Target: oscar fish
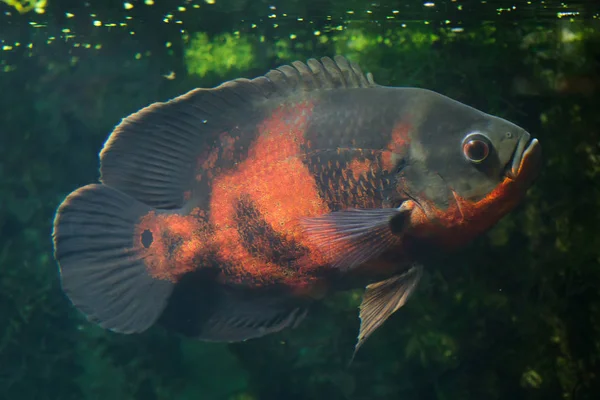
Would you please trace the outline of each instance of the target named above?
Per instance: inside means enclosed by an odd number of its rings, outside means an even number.
[[[100,154],[100,180],[71,192],[57,209],[53,233],[54,255],[58,263],[62,288],[75,307],[100,327],[122,333],[143,332],[156,323],[206,341],[243,341],[299,325],[313,303],[335,291],[366,287],[359,311],[360,327],[355,350],[393,313],[403,306],[414,291],[431,254],[444,254],[465,245],[486,231],[521,202],[541,167],[541,145],[523,128],[424,88],[381,86],[355,64],[340,56],[285,65],[254,79],[234,79],[211,89],[198,88],[164,103],[155,103],[125,118],[110,135]]]

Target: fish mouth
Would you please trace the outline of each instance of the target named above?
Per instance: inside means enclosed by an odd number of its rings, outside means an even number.
[[[538,140],[527,134],[521,137],[510,159],[504,172],[504,176],[511,180],[516,180],[522,177],[528,178],[528,180],[536,177],[541,167],[541,146]]]

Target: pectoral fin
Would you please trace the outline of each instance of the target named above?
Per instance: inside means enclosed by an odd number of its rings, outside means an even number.
[[[420,265],[414,265],[406,272],[383,281],[368,285],[364,294],[362,302],[360,306],[360,314],[361,324],[357,342],[354,353],[354,355],[366,340],[384,321],[405,304],[410,295],[413,293],[422,275],[423,267]]]
[[[350,270],[369,260],[377,257],[400,240],[399,233],[403,230],[409,214],[404,208],[366,209],[349,209],[333,212],[320,216],[302,219],[301,223],[308,237],[329,259],[332,267],[343,270]]]

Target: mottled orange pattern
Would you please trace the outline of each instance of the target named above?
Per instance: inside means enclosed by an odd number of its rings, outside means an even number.
[[[199,158],[198,162],[200,169],[204,170],[205,171],[212,169],[214,167],[219,155],[219,147],[215,148],[207,154]]]
[[[233,282],[251,282],[256,286],[277,282],[286,284],[300,291],[316,278],[314,272],[332,262],[337,256],[353,249],[355,244],[327,238],[329,249],[323,250],[323,241],[316,236],[308,238],[300,222],[302,218],[325,215],[331,211],[326,204],[338,204],[345,208],[368,208],[381,207],[381,190],[391,182],[382,176],[382,171],[391,171],[408,146],[410,126],[401,122],[393,128],[390,141],[386,149],[337,148],[337,155],[347,152],[349,161],[343,165],[339,160],[312,153],[312,158],[307,158],[312,145],[304,137],[315,104],[306,101],[301,103],[280,105],[257,128],[258,135],[240,162],[235,165],[239,137],[228,132],[221,132],[210,148],[196,160],[196,181],[205,183],[211,190],[206,216],[197,209],[188,215],[150,213],[141,219],[135,234],[151,275],[160,279],[177,280],[181,275],[207,264],[209,255],[222,266],[227,280]],[[248,235],[248,227],[254,223],[273,229],[287,244],[278,246],[259,232],[253,237]],[[241,199],[256,210],[255,214],[245,216],[245,226],[238,226]],[[153,243],[146,249],[141,243],[141,236],[146,229],[153,233]],[[313,173],[315,168],[321,176],[316,178],[328,183],[322,198]],[[283,254],[295,250],[282,265],[273,261],[273,254]],[[184,199],[193,201],[193,193],[185,192]],[[322,226],[325,231],[332,231],[333,227]]]
[[[394,127],[392,131],[391,139],[386,148],[382,154],[382,166],[384,170],[389,172],[393,171],[399,158],[405,154],[410,144],[410,135],[411,125],[406,122],[399,122]]]
[[[221,161],[232,161],[234,158],[234,154],[236,143],[240,137],[231,135],[227,132],[221,132],[219,136],[219,140],[215,143],[210,151],[205,151],[196,161],[196,170],[197,172],[195,178],[198,183],[205,179],[209,185],[212,183],[212,179],[220,174],[222,168],[217,164],[221,164]]]
[[[239,138],[230,136],[228,132],[224,132],[220,134],[221,146],[221,158],[224,160],[231,161],[234,157],[234,151],[236,142]]]
[[[275,110],[269,118],[262,122],[258,128],[259,136],[249,150],[247,158],[234,169],[215,178],[210,205],[210,219],[215,229],[214,238],[219,257],[242,276],[248,274],[258,281],[288,280],[285,271],[279,266],[251,256],[241,243],[235,220],[235,210],[240,198],[245,196],[253,202],[264,219],[275,231],[281,234],[288,240],[294,240],[310,249],[310,260],[299,260],[298,270],[302,270],[323,264],[322,256],[306,242],[298,222],[300,217],[320,215],[329,211],[319,194],[312,174],[302,162],[303,152],[301,146],[305,143],[304,134],[313,106],[310,102],[305,102],[291,106],[282,106]]]
[[[175,282],[182,275],[195,269],[202,264],[202,258],[209,252],[211,241],[207,224],[203,219],[203,212],[195,208],[189,215],[167,214],[158,214],[153,210],[141,218],[134,231],[135,244],[134,248],[137,252],[141,252],[150,275],[158,279],[167,280]],[[143,244],[141,238],[144,231],[149,231],[152,235],[152,241],[148,249]]]
[[[366,180],[372,172],[373,166],[373,160],[366,159],[362,160],[354,159],[349,163],[348,168],[349,172],[351,172],[353,176],[355,181],[357,181],[361,178]]]

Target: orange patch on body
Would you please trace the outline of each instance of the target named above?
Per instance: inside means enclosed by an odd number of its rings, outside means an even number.
[[[310,248],[310,259],[297,266],[307,268],[324,264],[320,254],[305,238],[299,225],[299,218],[323,214],[329,211],[327,207],[319,195],[314,178],[302,161],[303,153],[301,147],[305,142],[304,133],[313,108],[312,104],[306,102],[290,106],[281,106],[258,127],[259,135],[255,142],[250,148],[246,159],[233,171],[215,178],[210,206],[210,219],[215,228],[215,243],[219,250],[219,256],[227,263],[233,266],[240,275],[249,274],[259,281],[286,280],[285,272],[280,266],[252,257],[241,243],[235,219],[236,207],[241,197],[246,196],[252,201],[268,225],[288,239]]]
[[[210,248],[211,244],[207,223],[203,219],[203,212],[195,208],[189,215],[167,214],[158,214],[153,210],[141,218],[134,231],[135,239],[135,249],[142,253],[147,270],[153,278],[176,282],[180,276],[201,266]],[[146,248],[142,242],[142,236],[148,230],[152,235],[152,242]]]
[[[373,164],[372,160],[367,159],[363,160],[353,159],[349,164],[347,168],[353,175],[354,179],[357,181],[362,177],[363,179],[367,179],[369,173],[371,173]]]
[[[405,122],[399,122],[393,127],[390,141],[382,153],[382,166],[383,170],[390,172],[394,170],[399,158],[405,154],[410,144],[410,135],[411,125]]]
[[[220,151],[218,147],[214,147],[210,152],[206,152],[198,158],[196,167],[197,173],[195,177],[196,181],[200,182],[205,176],[210,178],[213,174],[213,170],[215,167],[215,165],[219,158],[219,153]]]
[[[234,154],[235,144],[238,137],[233,137],[225,132],[220,135],[222,153],[221,158],[225,160],[229,161],[233,160]]]
[[[203,170],[207,170],[212,169],[215,165],[215,164],[218,159],[219,149],[215,148],[208,154],[206,158],[201,161],[200,166]]]
[[[235,152],[236,142],[239,138],[238,136],[232,136],[227,132],[221,132],[219,135],[219,141],[213,145],[212,150],[206,152],[198,158],[196,165],[196,174],[195,178],[199,183],[204,177],[209,180],[209,185],[211,184],[210,180],[220,174],[223,161],[228,162],[233,161]]]
[[[333,162],[329,160],[326,164],[316,161],[320,168],[319,172],[321,181],[325,181],[329,183],[323,194],[328,203],[339,204],[341,208],[372,208],[381,206],[380,197],[376,191],[382,189],[383,182],[380,176],[381,169],[379,157],[383,151],[379,150],[354,148],[336,148],[337,156],[351,158],[342,169],[339,160]],[[333,172],[334,171],[339,171],[339,174]]]

